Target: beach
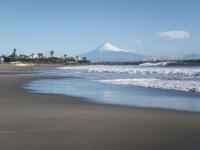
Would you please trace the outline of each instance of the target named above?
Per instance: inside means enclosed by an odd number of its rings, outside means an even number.
[[[50,78],[49,76],[28,75],[17,75],[27,67],[6,67],[6,70],[17,70],[15,73],[11,72],[4,72],[5,68],[0,65],[1,74],[0,75],[0,150],[14,150],[18,149],[23,150],[34,150],[38,149],[45,150],[78,150],[76,149],[87,150],[91,149],[94,150],[139,150],[193,150],[200,149],[200,114],[197,113],[157,109],[152,109],[128,107],[109,105],[97,104],[86,101],[82,98],[73,97],[61,95],[32,93],[22,88],[21,87],[23,83],[36,79]],[[51,78],[59,78],[51,76]]]

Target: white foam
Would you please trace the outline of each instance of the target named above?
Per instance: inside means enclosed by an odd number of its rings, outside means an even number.
[[[157,76],[169,78],[200,78],[200,67],[190,67],[192,68],[186,67],[167,67],[169,68],[163,67],[146,67],[130,66],[126,65],[128,66],[106,65],[92,65],[88,66],[81,66],[61,67],[57,69],[65,70],[78,71],[78,72],[82,71],[87,72],[93,73],[91,72],[102,73],[115,73],[115,75],[122,73],[127,74],[131,75],[129,76],[140,75]]]
[[[153,88],[169,89],[174,90],[185,91],[189,91],[200,92],[200,67],[156,67],[130,66],[126,65],[128,66],[120,65],[122,66],[112,65],[92,65],[88,66],[82,66],[76,67],[78,66],[65,67],[57,68],[62,70],[65,72],[75,74],[73,75],[83,76],[92,80],[95,80],[103,83],[112,84],[129,85],[146,87]],[[165,63],[161,65],[166,65]]]
[[[99,82],[104,83],[110,84],[123,85],[131,85],[144,87],[151,88],[155,88],[166,89],[170,90],[185,91],[200,92],[200,82],[192,81],[186,81],[188,82],[177,80],[166,80],[154,79],[148,78],[150,79],[139,78],[141,79],[121,79],[103,80],[99,80]]]
[[[166,62],[160,62],[158,63],[144,63],[139,65],[139,66],[144,67],[159,67],[166,66],[170,63]]]

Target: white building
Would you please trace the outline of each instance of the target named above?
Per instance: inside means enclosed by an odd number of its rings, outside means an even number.
[[[4,62],[4,58],[0,58],[0,64],[3,64]]]

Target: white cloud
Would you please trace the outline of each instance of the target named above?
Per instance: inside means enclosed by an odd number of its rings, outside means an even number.
[[[177,31],[173,31],[161,32],[157,33],[157,35],[163,38],[179,39],[189,39],[190,37],[190,33],[186,31],[182,31],[176,30]]]

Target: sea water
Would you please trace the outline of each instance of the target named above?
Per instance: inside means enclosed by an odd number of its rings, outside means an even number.
[[[48,93],[52,93],[83,97],[90,101],[98,103],[131,106],[137,107],[160,108],[188,111],[196,112],[200,112],[200,66],[196,65],[195,66],[175,65],[168,65],[168,63],[160,63],[156,64],[128,65],[100,65],[78,66],[54,67],[35,68],[40,74],[51,75],[59,75],[67,77],[63,79],[52,79],[36,80],[26,84],[25,87],[35,92]]]

